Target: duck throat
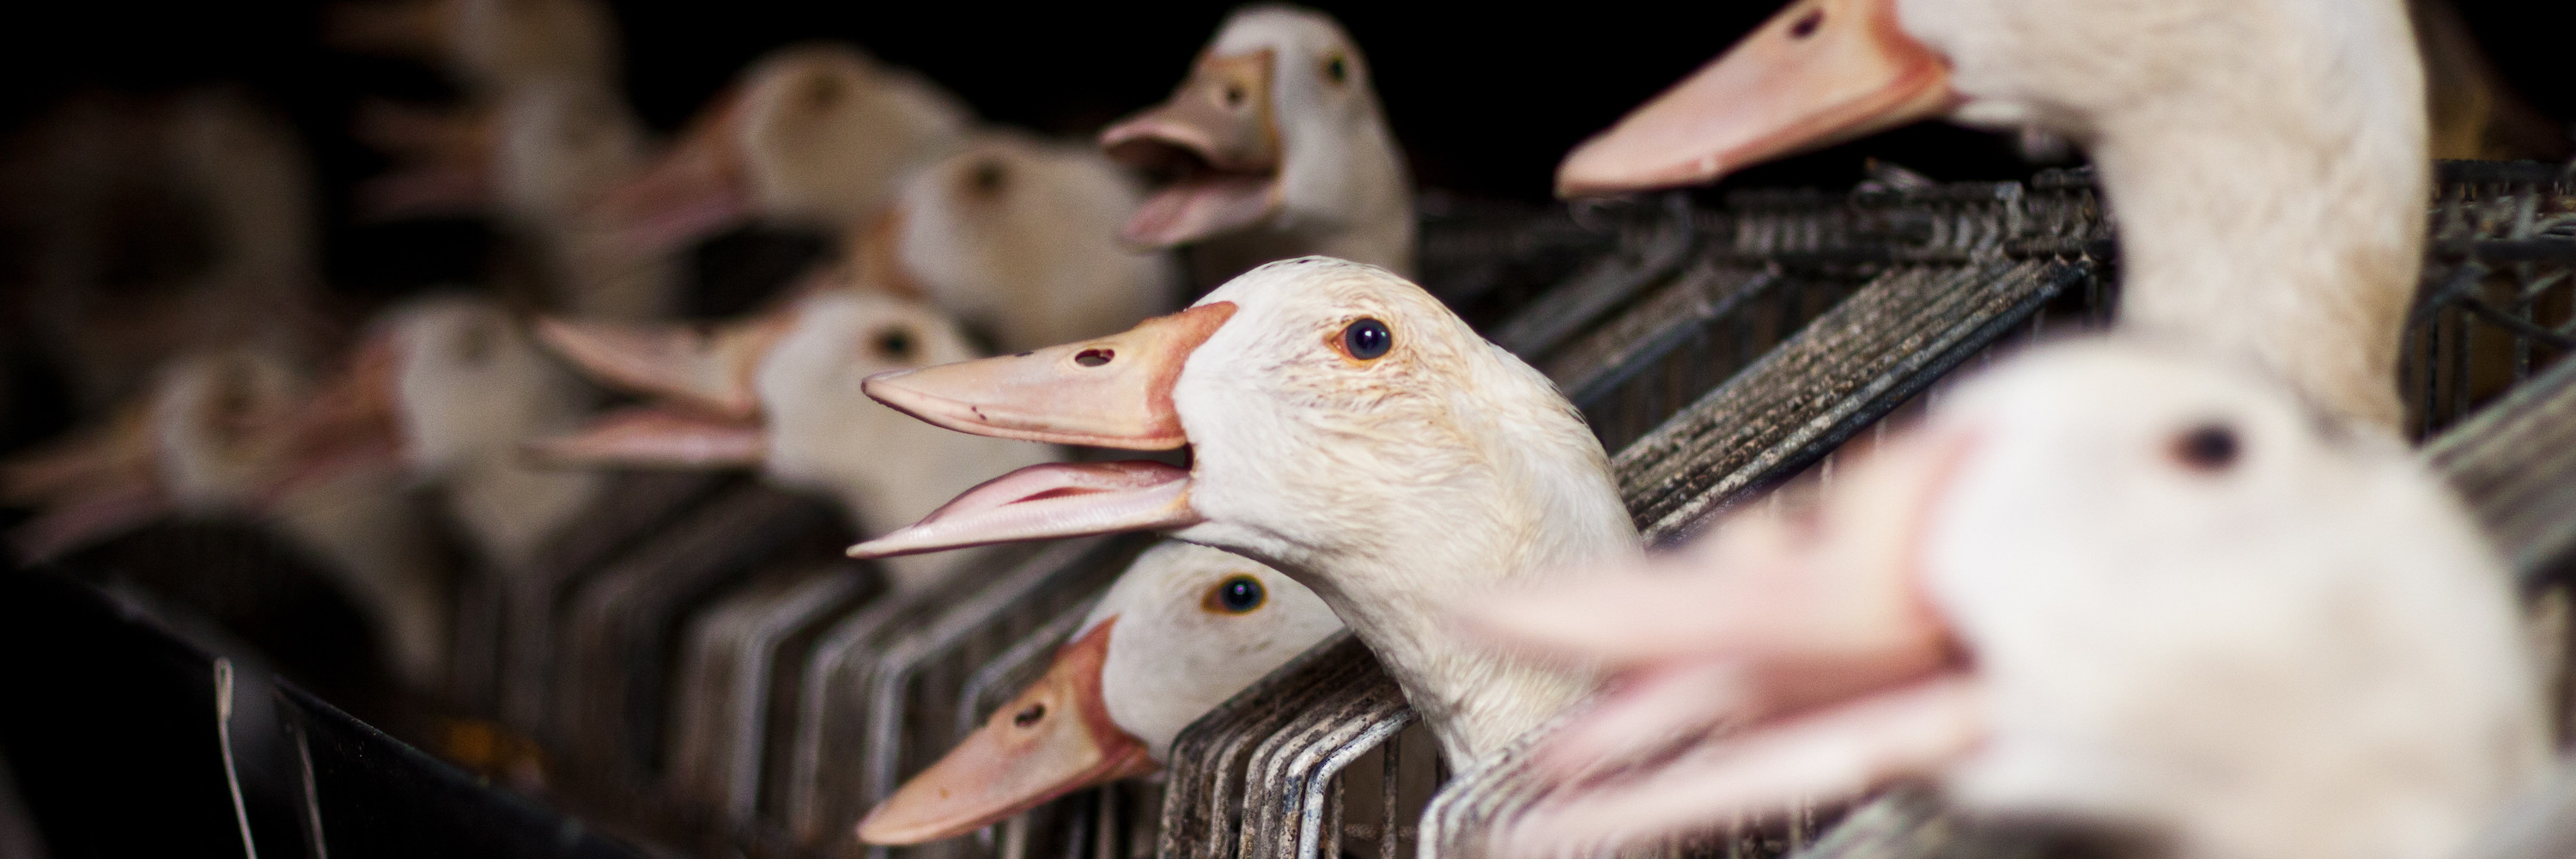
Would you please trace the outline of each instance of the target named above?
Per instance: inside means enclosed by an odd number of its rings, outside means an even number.
[[[2290,381],[2309,398],[2344,417],[2394,430],[2402,419],[2395,374],[2405,316],[2418,279],[2430,175],[2419,81],[2393,80],[2371,98],[2345,93],[2340,112],[2321,107],[2268,117],[2251,105],[2230,115],[2147,109],[2104,125],[2092,150],[2121,238],[2120,326],[2253,357]]]

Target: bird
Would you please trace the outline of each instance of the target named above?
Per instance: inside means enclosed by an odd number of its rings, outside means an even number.
[[[1557,792],[1492,836],[1498,855],[1544,855],[1653,840],[1909,780],[1929,780],[1963,813],[1999,820],[2058,821],[2154,844],[2163,856],[2422,859],[2456,855],[2491,817],[2545,776],[2551,755],[2537,669],[2523,642],[2508,573],[2459,500],[2399,442],[2312,407],[2272,374],[2162,339],[2096,336],[2038,347],[1948,391],[1924,421],[1862,456],[1806,501],[1744,507],[1679,552],[1595,568],[1455,613],[1504,647],[1613,669],[1621,679],[1529,753]]]
[[[837,501],[860,535],[879,535],[926,514],[992,472],[1059,459],[1047,446],[961,435],[921,424],[863,397],[861,381],[878,372],[965,360],[979,355],[952,320],[925,304],[875,292],[840,289],[815,292],[774,311],[703,332],[683,325],[616,325],[547,320],[538,329],[546,343],[605,384],[650,395],[655,402],[607,414],[576,433],[536,441],[531,450],[552,463],[710,468],[756,466],[767,479],[794,489],[822,492]],[[901,594],[924,591],[956,570],[960,557],[905,558],[886,565],[894,589]]]
[[[1166,540],[1147,550],[1117,577],[1040,677],[933,765],[908,780],[857,824],[858,839],[871,844],[915,844],[963,835],[1075,790],[1156,771],[1170,758],[1171,744],[1184,728],[1258,679],[1341,629],[1340,622],[1312,592],[1276,571],[1226,551]]]
[[[867,395],[934,424],[974,434],[1136,450],[1189,449],[1187,468],[1149,461],[1039,465],[996,478],[909,527],[852,547],[854,557],[880,557],[990,543],[1129,531],[1155,531],[1259,560],[1312,589],[1379,659],[1422,715],[1453,766],[1471,766],[1590,690],[1591,671],[1518,659],[1463,636],[1443,608],[1580,563],[1634,555],[1642,551],[1598,440],[1545,376],[1484,340],[1422,288],[1378,267],[1323,256],[1263,264],[1218,288],[1187,310],[1148,321],[1122,334],[978,361],[879,375],[864,384]]]
[[[1805,0],[1789,5],[1716,60],[1568,154],[1556,174],[1561,196],[1600,195],[1707,182],[1762,161],[1934,116],[1984,128],[2029,128],[2074,140],[2090,155],[2118,229],[2122,281],[2116,324],[2258,359],[2337,412],[2394,432],[2403,418],[2394,372],[2423,247],[2429,182],[2425,79],[2401,0],[2332,4],[2200,0],[2166,5],[2018,0]]]
[[[1127,241],[1156,249],[1191,244],[1194,277],[1215,284],[1260,263],[1316,253],[1371,264],[1408,276],[1414,274],[1416,229],[1410,177],[1375,94],[1368,63],[1340,23],[1322,12],[1288,5],[1258,4],[1232,12],[1169,100],[1110,126],[1099,139],[1113,159],[1172,174],[1122,230]]]
[[[857,48],[842,43],[816,42],[783,47],[764,56],[689,124],[688,131],[648,168],[620,185],[599,203],[628,233],[632,246],[668,251],[753,219],[837,236],[865,226],[891,202],[905,177],[960,147],[975,127],[972,108],[919,74],[881,63]]]

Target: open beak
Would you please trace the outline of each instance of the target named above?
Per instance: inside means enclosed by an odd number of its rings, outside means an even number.
[[[372,100],[361,105],[356,122],[355,136],[403,164],[395,171],[367,179],[358,190],[357,206],[362,217],[381,220],[467,214],[487,211],[493,199],[492,183],[494,130],[489,110],[438,111]]]
[[[1854,795],[1894,779],[1930,772],[1970,751],[1983,733],[1971,663],[1921,586],[1921,548],[1939,500],[1973,441],[1964,432],[1911,433],[1870,453],[1809,504],[1756,505],[1730,517],[1690,549],[1628,569],[1566,578],[1573,584],[1493,601],[1465,617],[1468,623],[1511,645],[1612,667],[1620,676],[1590,709],[1549,735],[1532,754],[1540,769],[1569,788],[1519,821],[1509,845],[1515,854],[1658,837],[1731,817],[1779,812],[1797,801]]]
[[[405,442],[396,404],[397,349],[392,332],[381,332],[360,344],[346,364],[286,419],[285,462],[262,495],[270,503],[310,484],[356,469],[394,466],[405,460]]]
[[[1122,228],[1122,239],[1147,248],[1166,248],[1239,230],[1270,217],[1281,204],[1277,179],[1282,156],[1271,96],[1273,51],[1267,49],[1235,56],[1203,55],[1180,89],[1164,103],[1114,125],[1103,133],[1101,143],[1112,158],[1136,166],[1174,172],[1178,177],[1157,191]]]
[[[752,378],[764,357],[796,320],[792,308],[713,328],[673,324],[644,324],[541,319],[536,327],[539,339],[588,375],[608,385],[669,400],[737,423],[753,421],[759,408]]]
[[[1041,442],[1141,450],[1174,450],[1189,442],[1171,398],[1172,388],[1190,355],[1235,313],[1232,302],[1215,302],[1149,320],[1122,334],[1019,354],[870,376],[863,386],[868,396],[930,423],[968,433]],[[914,525],[851,548],[853,557],[881,557],[1001,542],[1186,527],[1202,520],[1187,502],[1188,471],[1160,463],[1135,461],[1032,465],[974,488]]]
[[[173,507],[158,487],[148,409],[129,409],[104,427],[0,463],[0,502],[36,510],[36,515],[11,531],[10,540],[20,559],[30,562],[47,560],[166,515]]]
[[[1078,789],[1152,772],[1157,768],[1144,744],[1111,721],[1101,694],[1101,673],[1115,620],[1114,616],[1058,651],[1049,671],[1024,693],[995,711],[985,724],[932,766],[913,777],[857,824],[858,839],[869,844],[910,845],[956,836],[995,823]]]
[[[597,205],[621,229],[627,246],[641,253],[665,252],[724,231],[750,218],[752,210],[745,152],[740,142],[747,113],[738,89],[721,94],[709,111],[696,120],[678,143],[640,176],[610,190]]]
[[[646,406],[617,411],[598,418],[574,434],[531,442],[527,449],[536,460],[551,465],[699,469],[756,467],[763,461],[767,444],[766,432],[757,423],[711,417],[685,411]]]
[[[1901,29],[1894,0],[1801,0],[1784,9],[1711,64],[1620,120],[1614,127],[1576,147],[1559,168],[1556,191],[1563,197],[1602,195],[1706,183],[1747,166],[1947,113],[1960,101],[1949,83],[1947,61]]]

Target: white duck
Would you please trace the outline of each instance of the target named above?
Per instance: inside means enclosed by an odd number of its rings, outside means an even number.
[[[677,325],[650,327],[547,322],[540,330],[547,342],[605,383],[658,396],[664,404],[611,414],[581,434],[541,443],[537,451],[558,462],[699,467],[758,466],[766,477],[786,486],[823,492],[838,500],[859,534],[877,535],[919,518],[993,471],[1055,460],[1055,452],[1043,446],[965,436],[929,427],[867,400],[860,385],[870,374],[973,358],[977,354],[953,322],[930,307],[886,295],[859,291],[823,291],[776,312],[704,333]],[[896,591],[908,593],[928,587],[950,572],[957,557],[906,558],[888,565]]]
[[[2402,416],[2394,377],[2403,320],[2417,280],[2429,179],[2424,81],[2402,3],[2204,0],[2148,5],[2081,0],[1802,0],[1789,6],[1716,61],[1569,155],[1557,176],[1561,194],[1595,194],[1705,182],[1769,158],[1937,115],[1978,126],[2031,127],[2065,136],[2088,149],[2118,220],[2122,255],[2121,325],[2257,357],[2339,413],[2393,430]]]
[[[2067,819],[2152,834],[2176,856],[2425,859],[2456,855],[2484,823],[2543,775],[2550,756],[2535,667],[2523,644],[2508,576],[2459,502],[2399,444],[2309,411],[2273,379],[2125,341],[2100,340],[2044,348],[1959,388],[1919,427],[1847,471],[1810,511],[1753,508],[1650,575],[1623,573],[1496,601],[1474,616],[1522,645],[1629,670],[1635,678],[1537,750],[1568,793],[1497,836],[1514,855],[1558,855],[1577,846],[1643,841],[1814,800],[1846,798],[1899,778],[1933,777],[1968,814]],[[1693,749],[1656,758],[1645,775],[1594,782],[1602,767],[1695,735]],[[1716,723],[1743,729],[1703,736]]]
[[[35,558],[52,557],[170,515],[250,518],[278,531],[292,543],[315,554],[373,626],[398,676],[415,689],[434,689],[445,674],[449,622],[447,569],[403,490],[404,481],[380,435],[364,432],[364,412],[330,396],[314,397],[288,364],[267,351],[232,349],[190,355],[170,365],[138,409],[69,445],[12,463],[8,488],[13,500],[37,502],[42,512],[16,535],[22,553]]]
[[[497,96],[495,151],[492,165],[495,203],[505,222],[533,243],[552,291],[551,303],[577,315],[629,319],[668,315],[677,301],[677,271],[667,255],[643,252],[630,245],[615,223],[598,212],[594,202],[647,164],[644,131],[613,86],[572,76],[546,76],[513,85]]]
[[[973,121],[972,111],[955,97],[914,72],[881,64],[851,45],[812,42],[773,51],[743,73],[731,92],[717,99],[653,167],[616,190],[605,202],[639,248],[670,249],[755,218],[838,234],[866,224],[891,202],[904,177],[961,146]]]
[[[1134,164],[1177,170],[1178,177],[1160,190],[1128,224],[1123,235],[1137,245],[1160,248],[1194,243],[1194,266],[1205,281],[1221,280],[1260,263],[1310,254],[1342,257],[1410,275],[1415,259],[1415,221],[1409,175],[1376,98],[1367,64],[1346,32],[1328,15],[1300,7],[1264,4],[1235,11],[1201,54],[1189,76],[1169,101],[1105,130],[1100,141],[1112,157]]]
[[[915,526],[853,548],[854,556],[880,556],[995,542],[1153,529],[1264,561],[1311,588],[1370,646],[1424,716],[1454,765],[1471,765],[1589,689],[1588,672],[1539,665],[1490,651],[1446,621],[1448,607],[1505,583],[1535,580],[1576,561],[1636,554],[1637,535],[1609,477],[1606,455],[1569,404],[1542,375],[1479,337],[1428,293],[1380,268],[1313,256],[1264,265],[1224,285],[1181,314],[1157,318],[1119,335],[980,361],[871,378],[868,394],[940,426],[985,435],[1132,449],[1191,448],[1189,470],[1148,462],[1035,466],[987,483]]]
[[[914,776],[858,824],[859,839],[873,844],[916,844],[971,832],[1078,789],[1156,771],[1169,757],[1171,744],[1184,728],[1244,688],[1342,627],[1329,608],[1304,587],[1268,568],[1225,551],[1167,541],[1145,552],[1114,582],[1041,677],[931,767]]]

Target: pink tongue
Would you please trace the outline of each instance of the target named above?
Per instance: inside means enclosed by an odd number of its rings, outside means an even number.
[[[968,490],[918,523],[850,548],[851,557],[882,557],[1006,542],[1185,527],[1202,521],[1187,503],[1188,471],[1150,460],[1040,465],[1023,468]]]
[[[1203,173],[1188,177],[1159,191],[1133,215],[1121,233],[1129,243],[1152,247],[1168,247],[1214,236],[1256,223],[1270,213],[1272,177],[1237,173]]]

